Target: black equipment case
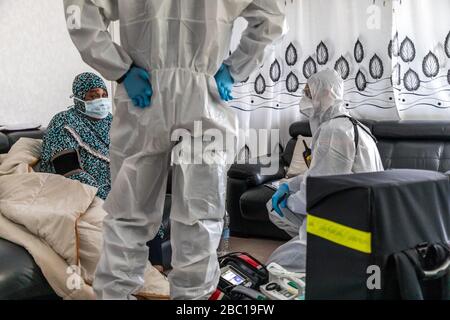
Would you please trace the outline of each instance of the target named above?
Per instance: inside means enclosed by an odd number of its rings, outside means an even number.
[[[391,170],[384,172],[308,178],[307,189],[308,216],[307,223],[308,238],[307,263],[306,299],[435,299],[449,299],[449,268],[450,264],[449,243],[450,224],[449,189],[449,178],[445,175],[437,172],[416,170]]]

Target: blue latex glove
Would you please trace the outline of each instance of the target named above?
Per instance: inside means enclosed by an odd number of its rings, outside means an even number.
[[[230,101],[234,99],[231,95],[232,90],[234,82],[234,81],[229,71],[229,69],[227,65],[223,64],[222,65],[219,70],[215,76],[215,79],[217,84],[218,90],[222,100],[226,101]]]
[[[153,94],[152,87],[150,81],[150,74],[145,70],[141,68],[133,66],[128,72],[125,77],[124,81],[124,85],[127,92],[134,105],[137,107],[144,108],[151,106],[151,98]]]
[[[286,184],[282,184],[272,198],[272,204],[273,210],[277,212],[279,216],[284,217],[284,215],[281,210],[281,208],[286,208],[287,206],[287,200],[289,196],[289,188],[287,184],[285,183]]]

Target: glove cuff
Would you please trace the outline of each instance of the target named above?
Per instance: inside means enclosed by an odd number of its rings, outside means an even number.
[[[119,84],[123,83],[123,81],[124,81],[126,76],[128,73],[129,72],[125,73],[122,77],[115,81]]]
[[[224,63],[223,62],[222,66],[227,69],[229,75],[232,80],[233,84],[233,86],[236,82],[234,78],[231,73],[230,66]]]
[[[116,80],[117,83],[119,84],[123,83],[126,78],[128,74],[134,66],[135,68],[136,66],[133,62],[130,66],[130,68],[128,70],[123,76]]]

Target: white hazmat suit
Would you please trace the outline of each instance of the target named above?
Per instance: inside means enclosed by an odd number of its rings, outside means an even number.
[[[216,252],[221,236],[224,212],[227,164],[232,162],[233,153],[225,147],[215,149],[215,163],[205,163],[200,149],[192,150],[191,145],[203,147],[205,134],[194,131],[195,121],[202,121],[203,130],[213,129],[223,134],[236,135],[237,121],[233,112],[220,99],[214,76],[223,62],[228,65],[235,82],[243,81],[262,63],[265,49],[282,35],[285,19],[278,1],[267,0],[64,0],[69,32],[84,61],[110,80],[118,80],[128,71],[133,63],[149,72],[154,93],[150,108],[141,109],[134,106],[122,84],[118,85],[115,101],[116,109],[112,126],[110,154],[111,161],[112,189],[104,207],[109,214],[104,222],[104,248],[97,270],[94,287],[99,299],[130,299],[143,283],[144,270],[148,257],[146,242],[155,236],[161,224],[169,166],[174,145],[171,137],[176,129],[187,129],[189,133],[177,146],[181,163],[173,167],[171,226],[171,237],[173,250],[172,269],[169,277],[172,299],[204,299],[209,297],[217,287],[220,272]],[[248,26],[236,51],[224,62],[229,49],[233,23],[239,16],[248,20]],[[114,43],[107,29],[111,21],[120,20],[121,46]]]
[[[306,247],[306,185],[308,176],[323,176],[382,171],[384,170],[380,155],[374,139],[371,135],[369,129],[360,124],[356,128],[359,134],[355,135],[355,126],[348,117],[350,113],[344,108],[343,96],[344,90],[343,81],[337,72],[333,70],[324,70],[312,76],[307,82],[309,87],[312,100],[304,97],[300,104],[300,112],[309,117],[312,134],[312,161],[310,167],[305,174],[288,180],[290,195],[287,200],[287,208],[283,209],[284,217],[279,216],[272,208],[271,200],[267,205],[271,221],[280,228],[295,238],[275,251],[268,262],[275,262],[292,271],[304,271]]]

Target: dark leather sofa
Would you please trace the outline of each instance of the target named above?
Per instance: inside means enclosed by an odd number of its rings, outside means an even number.
[[[47,282],[40,269],[36,264],[30,254],[23,248],[0,237],[0,300],[44,300],[59,299]],[[157,245],[161,245],[162,257],[162,263],[165,268],[169,268],[171,263],[170,226],[169,217],[171,201],[170,190],[169,184],[164,210],[163,227],[166,232],[166,237]],[[14,144],[22,137],[26,137],[38,139],[42,139],[45,130],[29,130],[31,131],[9,132],[0,132],[0,154],[7,153]]]
[[[44,277],[40,269],[35,263],[31,255],[22,247],[0,238],[0,300],[11,299],[17,300],[24,299],[58,299],[58,297],[54,292]],[[0,132],[0,154],[7,153],[15,142],[16,142],[22,137],[41,139],[44,133],[43,129],[26,131],[5,133]]]
[[[265,183],[283,178],[290,163],[298,135],[311,136],[308,122],[297,122],[290,127],[291,138],[280,158],[280,168],[277,174],[269,176],[260,175],[262,165],[233,165],[228,173],[227,198],[227,207],[231,221],[230,228],[233,235],[248,237],[270,238],[288,240],[288,235],[278,229],[269,221],[265,206],[266,202],[271,198],[273,191],[264,186]],[[392,121],[388,122],[364,122],[379,140],[378,146],[385,168],[403,168],[422,169],[446,172],[450,169],[450,121]],[[58,299],[48,284],[39,269],[25,249],[0,238],[0,299]],[[20,137],[41,138],[43,131],[28,131],[4,134],[0,132],[0,153],[6,153]],[[167,201],[165,211],[165,222],[170,209],[170,201]]]
[[[310,137],[311,133],[308,122],[296,122],[290,128],[290,134],[292,138],[288,143],[280,159],[280,169],[277,174],[270,176],[264,176],[260,174],[261,165],[239,164],[233,165],[228,173],[227,198],[227,209],[230,216],[230,228],[232,235],[247,237],[269,238],[287,240],[291,237],[277,228],[270,222],[266,208],[266,204],[270,199],[274,192],[263,184],[284,178],[292,158],[298,135]],[[364,122],[378,139],[378,146],[385,169],[419,169],[437,171],[445,173],[450,170],[450,121],[389,121],[385,122]]]

